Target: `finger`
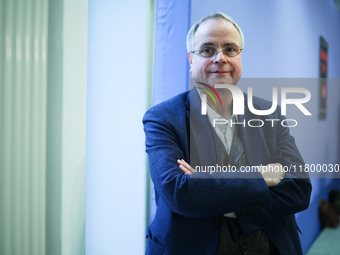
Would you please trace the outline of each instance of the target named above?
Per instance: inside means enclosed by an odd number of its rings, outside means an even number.
[[[186,170],[186,171],[190,171],[190,170],[189,166],[188,168],[187,165],[183,164],[185,163],[185,161],[183,162],[182,160],[178,159],[177,162],[178,163],[180,168]]]
[[[183,161],[178,159],[177,162],[180,166],[182,166],[188,170],[191,168],[187,167],[187,165],[185,165],[185,160],[183,163]]]
[[[180,161],[182,164],[183,165],[188,169],[190,169],[190,165],[185,161],[182,159]]]
[[[194,173],[194,171],[192,171],[190,165],[188,164],[183,160],[177,160],[178,164],[183,167],[185,167],[182,169],[185,169],[191,173]]]
[[[193,173],[191,171],[187,169],[182,165],[179,166],[182,171],[186,174],[190,175]]]
[[[189,164],[182,159],[183,160],[181,160],[183,164],[186,168],[190,170],[191,173],[195,173],[196,171],[196,170],[192,168]]]
[[[196,170],[192,168],[187,162],[182,159],[181,160],[177,160],[177,161],[183,171],[185,168],[185,173],[190,174],[197,172],[195,171]]]

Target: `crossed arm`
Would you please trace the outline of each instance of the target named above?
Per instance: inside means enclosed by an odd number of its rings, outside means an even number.
[[[195,173],[185,161],[175,162],[179,159],[185,158],[189,154],[184,150],[187,146],[181,137],[186,135],[183,129],[172,124],[161,116],[149,113],[144,117],[144,125],[146,136],[146,150],[149,156],[150,171],[157,193],[173,212],[188,217],[202,217],[222,215],[234,211],[245,232],[252,232],[273,224],[308,207],[311,190],[311,186],[308,177],[295,178],[294,174],[286,172],[284,179],[282,173],[274,176],[267,176],[264,171],[255,173],[227,173],[230,178],[225,178],[225,173],[216,173],[212,175],[200,172]],[[283,160],[282,164],[303,164],[302,159],[297,156],[298,152],[293,139],[286,130],[282,130],[278,133],[276,143],[282,153]],[[244,210],[244,206],[256,204],[257,208],[250,210]]]
[[[274,164],[269,164],[265,166],[257,166],[260,172],[268,187],[273,187],[280,183],[283,178],[284,178],[285,172],[283,169],[282,165],[279,163],[272,163]],[[185,174],[191,175],[196,172],[189,164],[182,159],[178,159],[177,162],[179,166],[179,167],[183,172]]]

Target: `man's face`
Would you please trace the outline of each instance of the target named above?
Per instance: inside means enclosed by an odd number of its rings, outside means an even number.
[[[191,67],[192,76],[196,82],[200,82],[207,83],[211,85],[220,84],[232,84],[236,85],[242,73],[242,69],[241,54],[235,57],[228,57],[224,55],[222,50],[215,55],[209,58],[203,58],[200,54],[188,53],[188,57]],[[240,36],[233,24],[223,19],[217,18],[207,20],[200,25],[193,38],[194,50],[200,50],[206,45],[212,46],[217,49],[223,49],[226,44],[235,44],[240,47]]]

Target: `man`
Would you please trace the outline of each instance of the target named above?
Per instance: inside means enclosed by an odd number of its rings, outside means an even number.
[[[287,166],[304,165],[303,161],[287,127],[281,126],[279,121],[267,123],[261,127],[255,128],[239,124],[251,119],[283,119],[279,109],[266,116],[254,116],[244,103],[244,115],[233,115],[233,95],[230,89],[214,89],[216,84],[229,84],[236,86],[242,74],[241,52],[244,46],[243,34],[237,24],[228,16],[222,13],[212,13],[198,21],[189,31],[187,39],[188,57],[196,87],[148,110],[143,120],[146,137],[146,151],[149,157],[150,171],[155,188],[157,207],[155,218],[147,232],[148,242],[146,254],[302,254],[294,213],[307,209],[312,186],[306,173],[294,173],[287,171]],[[272,103],[254,97],[253,104],[256,109],[269,109]],[[210,89],[220,99],[218,105],[211,96],[206,96]],[[221,167],[230,167],[225,171],[212,171],[212,166]],[[202,114],[203,99],[207,101],[207,115]],[[228,125],[215,125],[216,118]],[[248,171],[242,171],[247,166]]]

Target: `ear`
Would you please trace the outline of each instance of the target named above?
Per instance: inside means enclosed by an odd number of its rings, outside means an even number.
[[[189,60],[190,66],[190,73],[192,73],[192,67],[191,69],[192,64],[192,60],[193,56],[192,57],[193,54],[189,52],[187,52],[188,62]]]

